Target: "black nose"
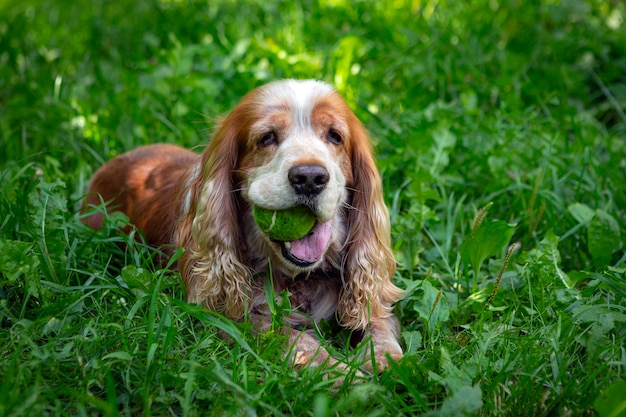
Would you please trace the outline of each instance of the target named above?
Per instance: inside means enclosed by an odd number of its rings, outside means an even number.
[[[315,195],[320,193],[325,187],[329,180],[329,173],[323,166],[311,164],[294,165],[288,172],[288,178],[291,185],[297,194],[310,195]]]

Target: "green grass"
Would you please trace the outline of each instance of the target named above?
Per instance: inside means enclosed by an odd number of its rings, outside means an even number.
[[[433,415],[623,416],[626,363],[626,115],[626,7],[618,1],[583,0],[531,2],[367,1],[320,0],[267,2],[204,1],[0,0],[0,415]],[[270,80],[286,77],[319,78],[334,83],[375,138],[378,163],[392,216],[394,249],[399,263],[396,283],[408,292],[396,311],[402,322],[405,358],[379,376],[356,376],[355,369],[341,381],[333,369],[291,369],[280,360],[285,341],[272,332],[255,338],[246,323],[235,323],[184,302],[184,291],[177,273],[157,267],[155,251],[115,231],[126,219],[113,215],[97,233],[84,228],[77,214],[88,180],[98,166],[115,155],[144,143],[170,142],[201,150],[218,116],[228,112],[247,91]],[[346,335],[339,333],[330,349],[341,358]],[[320,331],[333,336],[332,323],[322,323]]]

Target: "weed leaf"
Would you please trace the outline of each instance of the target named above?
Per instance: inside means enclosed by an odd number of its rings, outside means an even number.
[[[601,209],[596,210],[595,215],[591,220],[588,227],[588,240],[589,250],[593,260],[594,266],[598,269],[603,269],[610,264],[613,251],[618,249],[620,244],[620,231],[619,226],[614,217]]]
[[[431,333],[443,323],[449,319],[449,308],[446,296],[441,292],[432,286],[430,282],[425,279],[422,283],[422,289],[424,292],[422,299],[414,305],[414,309],[419,315],[428,325],[429,330]]]
[[[449,165],[449,151],[454,148],[457,138],[446,126],[442,126],[433,132],[433,137],[436,145],[431,150],[431,157],[432,155],[430,173],[434,174],[442,171],[445,167]]]
[[[600,417],[626,417],[626,398],[624,394],[626,391],[626,381],[620,381],[613,384],[603,391],[596,399],[594,403],[594,407]]]
[[[573,280],[560,268],[561,260],[561,256],[558,248],[559,242],[559,236],[555,235],[552,230],[548,230],[544,238],[540,243],[539,247],[531,250],[521,255],[519,260],[527,265],[537,269],[533,272],[537,277],[544,276],[543,272],[538,271],[543,270],[546,276],[553,277],[558,277],[565,287],[571,288],[573,284]]]
[[[482,223],[473,236],[471,236],[462,243],[461,248],[462,261],[470,263],[474,271],[478,271],[486,259],[490,257],[498,254],[506,247],[510,240],[515,229],[515,226],[499,220],[496,220]]]
[[[481,387],[476,385],[474,386],[464,386],[452,395],[445,399],[441,408],[432,413],[426,414],[429,416],[448,417],[446,416],[462,416],[473,415],[479,411],[483,405]]]
[[[129,288],[134,289],[138,289],[146,293],[149,289],[149,285],[153,278],[149,271],[143,268],[139,268],[134,265],[128,265],[123,268],[121,272],[121,276],[123,280]]]
[[[420,349],[422,348],[422,334],[418,331],[405,331],[401,333],[404,340],[406,348],[405,354],[409,355],[414,354]]]
[[[593,209],[588,206],[584,204],[578,203],[570,204],[567,209],[572,216],[577,220],[579,224],[587,224],[591,221],[595,214]]]

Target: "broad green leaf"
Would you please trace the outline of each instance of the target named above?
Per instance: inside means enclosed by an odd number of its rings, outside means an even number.
[[[475,385],[473,386],[464,386],[447,398],[444,401],[440,409],[435,412],[434,415],[443,417],[446,416],[462,416],[473,415],[479,411],[483,406],[481,386]]]
[[[598,396],[594,402],[594,408],[600,417],[626,417],[626,396],[623,394],[626,393],[626,381],[621,381],[614,383],[607,388]]]
[[[418,331],[402,331],[402,337],[404,340],[406,348],[405,354],[413,354],[417,352],[422,346],[422,334]]]
[[[555,235],[551,229],[546,234],[544,238],[541,242],[540,249],[542,256],[546,257],[547,263],[553,267],[556,274],[567,288],[571,288],[573,284],[571,279],[567,275],[560,267],[561,261],[561,256],[558,248],[559,240],[559,236]]]
[[[428,323],[428,327],[430,331],[434,330],[442,323],[449,319],[449,308],[446,295],[432,286],[429,281],[425,280],[422,283],[423,296],[420,301],[415,303],[414,308],[423,320]]]
[[[588,206],[584,204],[578,203],[570,204],[567,209],[573,217],[577,220],[579,224],[586,224],[591,221],[595,214],[594,210]]]
[[[559,237],[550,229],[546,234],[544,238],[540,243],[540,246],[545,256],[547,256],[551,263],[555,265],[559,265],[561,261],[561,257],[560,253],[558,249]]]
[[[113,359],[119,360],[121,361],[128,362],[132,361],[133,357],[130,353],[122,351],[116,351],[103,356],[103,360],[108,361],[106,360]]]
[[[153,280],[153,275],[147,270],[143,268],[139,268],[133,265],[127,265],[122,269],[121,274],[122,278],[129,288],[134,289],[139,289],[145,292],[149,290],[149,285]]]
[[[433,175],[440,172],[449,164],[449,152],[456,144],[457,139],[447,126],[440,126],[432,133],[435,144],[430,150],[430,154],[432,154],[430,169],[430,173]]]
[[[603,210],[597,209],[595,214],[588,227],[588,240],[589,250],[593,260],[594,266],[598,269],[603,269],[610,264],[613,252],[619,248],[620,242],[620,230],[617,221],[609,214]]]
[[[490,257],[498,254],[505,249],[509,242],[516,227],[503,221],[496,220],[494,221],[484,221],[476,231],[474,235],[465,240],[461,246],[461,254],[464,262],[469,262],[474,270],[478,271],[486,259]]]

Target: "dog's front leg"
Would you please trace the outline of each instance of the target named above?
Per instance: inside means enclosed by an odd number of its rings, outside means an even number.
[[[375,367],[380,371],[389,367],[389,362],[388,357],[394,361],[398,361],[404,356],[398,340],[400,330],[398,320],[394,315],[384,319],[372,319],[370,323],[369,330],[366,334],[359,348],[364,361],[363,368],[373,373]]]
[[[300,331],[289,327],[289,355],[291,363],[297,366],[306,366],[311,365],[315,366],[324,365],[333,365],[337,362],[320,343],[318,339],[308,331]]]

